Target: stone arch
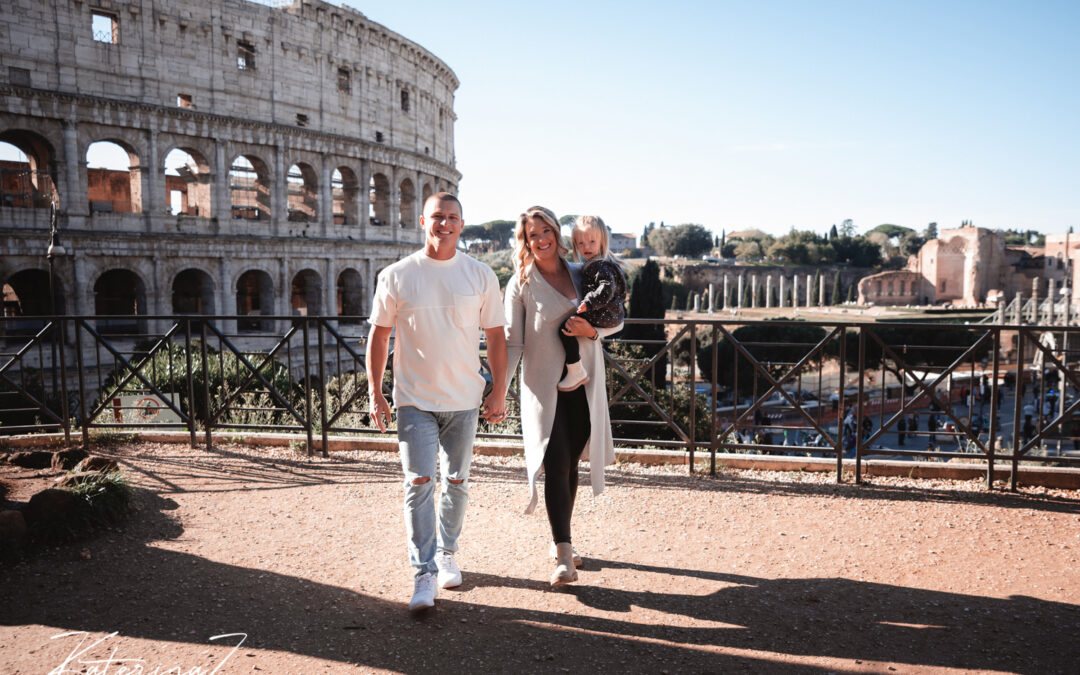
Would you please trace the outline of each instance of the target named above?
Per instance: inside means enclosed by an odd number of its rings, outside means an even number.
[[[336,286],[336,313],[339,318],[339,324],[349,325],[361,323],[359,318],[363,313],[363,304],[364,298],[362,276],[358,271],[352,268],[347,268],[339,274]]]
[[[211,216],[211,187],[210,165],[199,151],[187,146],[177,146],[170,149],[165,155],[163,171],[165,180],[166,207],[170,214],[206,218]]]
[[[97,320],[96,325],[99,332],[105,334],[121,334],[145,332],[145,322],[136,317],[146,314],[146,292],[145,285],[141,277],[129,269],[115,268],[106,271],[99,276],[94,285],[94,312],[96,316],[109,317]]]
[[[288,170],[286,178],[287,190],[288,221],[308,222],[316,220],[318,213],[318,187],[316,171],[307,163],[299,162],[291,165]]]
[[[309,268],[299,271],[293,278],[291,284],[291,293],[290,306],[293,314],[303,316],[322,316],[322,278],[315,270]]]
[[[173,280],[172,287],[172,314],[194,314],[209,315],[216,314],[215,307],[215,285],[211,276],[203,270],[195,268],[187,268],[176,275]]]
[[[369,184],[369,224],[377,226],[383,226],[389,224],[390,208],[390,183],[385,174],[377,172],[372,175]]]
[[[272,192],[272,182],[268,166],[259,157],[249,154],[240,154],[235,157],[230,165],[229,176],[231,207],[231,215],[233,219],[269,220],[271,216]]]
[[[332,186],[333,220],[334,224],[351,225],[356,225],[357,202],[359,194],[359,181],[355,172],[345,166],[339,166],[332,172]]]
[[[32,131],[17,129],[9,129],[0,133],[0,207],[17,208],[47,208],[59,197],[55,184],[55,152],[51,143],[42,136]]]
[[[418,215],[416,212],[416,194],[413,181],[409,178],[404,178],[399,185],[399,199],[400,227],[408,229],[414,229],[418,227]]]
[[[87,197],[90,213],[99,212],[139,213],[143,211],[141,166],[137,151],[129,144],[116,138],[108,137],[90,142],[86,149],[87,183]]]
[[[49,276],[47,271],[31,268],[16,272],[0,285],[2,300],[2,312],[4,317],[24,317],[58,315],[64,313],[64,298],[62,284],[58,278],[53,291],[55,304],[49,302]],[[36,334],[43,326],[43,322],[39,320],[14,318],[1,324],[4,336],[26,336]]]
[[[421,208],[425,204],[427,200],[434,192],[430,183],[426,181],[423,186],[422,193]]]
[[[242,317],[267,316],[274,314],[274,289],[271,275],[265,271],[256,269],[244,271],[239,277],[236,284],[236,314]],[[237,321],[237,328],[241,331],[250,331],[269,330],[273,327],[271,321],[248,318],[242,318]]]

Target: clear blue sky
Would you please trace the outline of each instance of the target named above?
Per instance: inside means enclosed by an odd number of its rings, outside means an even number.
[[[700,223],[715,231],[757,228],[779,235],[793,227],[821,232],[849,217],[860,233],[885,222],[923,229],[931,220],[948,229],[970,219],[978,226],[1060,233],[1080,222],[1080,0],[903,0],[788,0],[625,2],[520,2],[420,0],[340,1],[428,49],[454,69],[461,82],[455,101],[457,167],[464,175],[459,189],[469,223],[515,218],[527,205],[542,204],[561,214],[597,213],[617,232],[639,233],[647,223]]]
[[[860,233],[885,222],[921,229],[934,220],[944,229],[972,219],[977,226],[1061,232],[1080,224],[1080,1],[799,1],[687,2],[456,2],[420,0],[346,1],[370,18],[429,49],[453,69],[461,81],[455,104],[457,166],[464,176],[459,189],[469,223],[513,217],[535,202],[559,213],[598,213],[617,231],[638,232],[649,222],[699,222],[718,232],[754,227],[779,235],[792,227],[820,231],[851,217]]]

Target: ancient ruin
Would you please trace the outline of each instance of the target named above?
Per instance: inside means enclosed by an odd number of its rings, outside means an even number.
[[[459,82],[448,66],[421,46],[349,9],[314,0],[269,6],[241,0],[194,0],[178,4],[141,0],[12,0],[0,4],[0,147],[10,154],[0,166],[0,269],[6,315],[76,314],[129,316],[132,320],[100,325],[101,330],[143,328],[136,317],[158,314],[317,315],[365,315],[377,272],[423,242],[417,220],[423,199],[439,190],[455,191],[461,176],[454,166],[454,94]],[[50,301],[47,255],[51,206],[55,205],[60,248],[54,247],[55,309]],[[103,143],[127,157],[127,170],[87,167]],[[240,331],[273,328],[254,318],[227,327]]]

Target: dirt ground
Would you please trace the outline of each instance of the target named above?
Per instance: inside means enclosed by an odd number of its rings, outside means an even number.
[[[0,673],[112,673],[581,672],[922,673],[955,672],[1075,673],[1080,659],[1080,492],[1038,489],[987,494],[979,483],[879,478],[865,485],[835,484],[828,474],[728,471],[719,476],[687,475],[684,468],[609,466],[607,491],[595,498],[584,480],[574,520],[576,547],[586,559],[577,584],[549,589],[548,526],[542,514],[522,515],[527,495],[521,458],[476,457],[460,561],[465,581],[459,589],[441,592],[436,608],[421,617],[410,617],[411,572],[406,561],[398,460],[390,453],[350,452],[308,462],[293,453],[235,445],[194,451],[182,446],[141,444],[110,449],[137,487],[136,510],[122,525],[75,544],[50,548],[0,570]],[[0,473],[16,502],[44,479]]]

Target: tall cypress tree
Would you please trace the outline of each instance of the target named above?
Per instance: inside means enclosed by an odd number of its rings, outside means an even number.
[[[811,299],[810,306],[816,306],[820,299],[821,285],[821,275],[820,268],[814,270],[815,272],[812,284]]]
[[[663,304],[663,294],[659,266],[650,258],[635,277],[631,288],[629,302],[629,316],[633,318],[654,319],[662,319],[666,316]],[[642,344],[645,354],[650,357],[660,351],[666,338],[663,324],[657,323],[648,324],[629,324],[623,332],[628,340],[661,341],[657,344]],[[664,388],[667,358],[660,358],[654,370],[653,383],[658,388]]]
[[[841,291],[840,274],[838,270],[834,274],[833,282],[830,300],[830,304],[834,306],[841,304]]]

